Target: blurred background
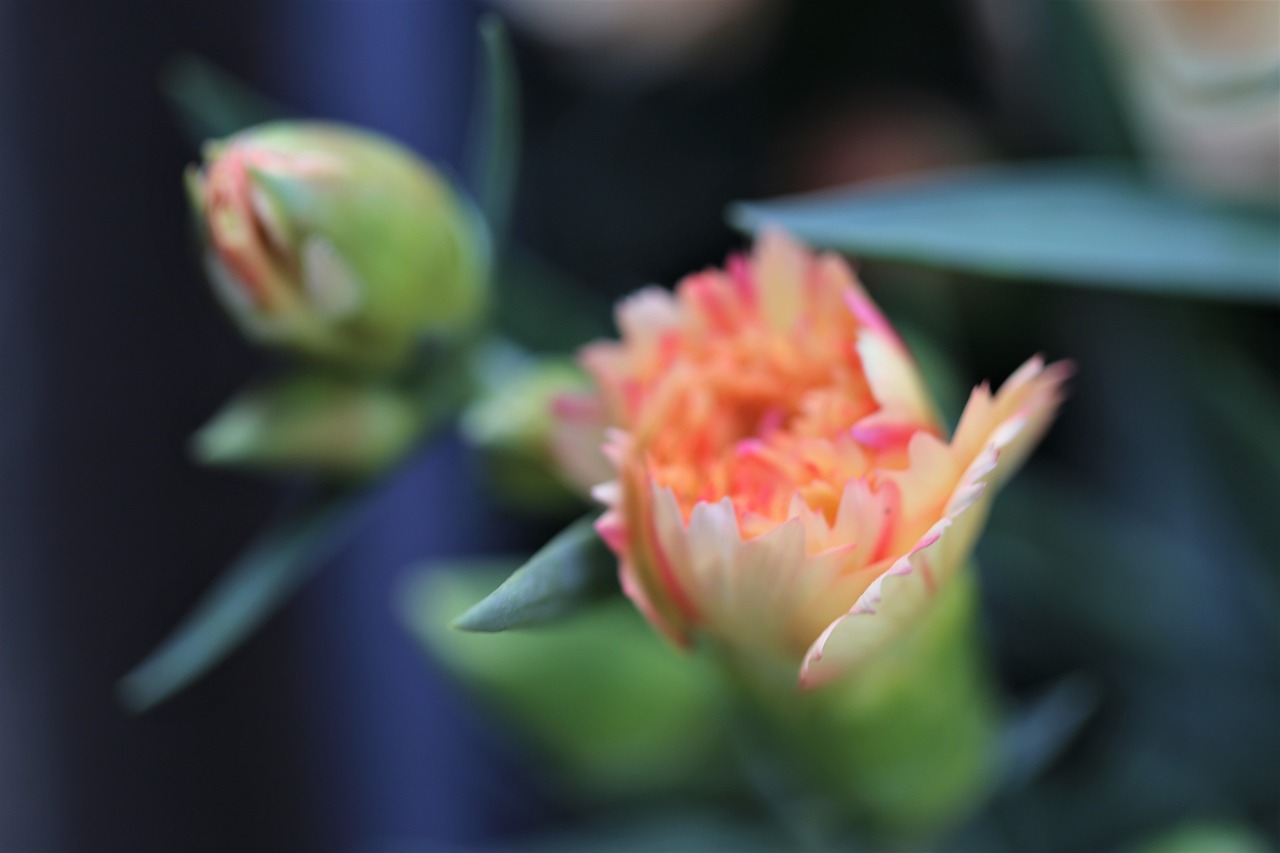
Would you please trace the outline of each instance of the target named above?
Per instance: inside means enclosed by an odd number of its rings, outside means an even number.
[[[1099,2],[985,0],[849,3],[838,0],[572,0],[162,3],[0,0],[0,599],[0,851],[485,850],[531,833],[570,829],[598,816],[548,791],[539,761],[417,644],[393,604],[416,561],[535,549],[564,519],[531,519],[489,497],[476,459],[452,436],[430,445],[380,490],[360,531],[276,619],[205,680],[149,714],[131,718],[114,702],[113,684],[164,635],[287,496],[273,482],[197,467],[187,456],[187,437],[267,361],[242,341],[210,297],[196,259],[179,175],[198,155],[161,93],[163,70],[181,53],[199,54],[299,114],[368,125],[461,174],[474,80],[477,16],[495,7],[511,25],[521,86],[524,145],[514,222],[521,273],[573,302],[513,298],[504,323],[531,350],[561,350],[608,331],[612,300],[647,282],[669,283],[745,244],[724,216],[729,203],[980,164],[1072,157],[1126,162],[1179,197],[1274,228],[1280,200],[1280,4],[1266,0]],[[900,264],[868,254],[860,272],[954,405],[981,378],[1001,379],[1033,351],[1077,361],[1073,395],[1041,454],[1004,497],[979,552],[986,632],[1013,703],[1070,680],[1081,725],[1035,781],[1008,791],[950,842],[954,849],[1062,850],[1128,849],[1185,821],[1229,822],[1265,848],[1280,844],[1280,393],[1280,242],[1275,243],[1275,286],[1235,292],[1210,276],[1188,287],[1050,283],[1033,274],[997,280],[931,263]]]

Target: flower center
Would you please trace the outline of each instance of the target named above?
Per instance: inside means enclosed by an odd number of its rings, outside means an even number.
[[[637,414],[635,432],[656,482],[673,490],[687,518],[696,502],[732,499],[745,536],[761,534],[787,518],[795,495],[834,521],[845,482],[868,473],[869,453],[849,434],[852,424],[879,408],[868,388],[853,342],[856,329],[852,316],[803,318],[792,329],[779,331],[768,326],[749,303],[738,302],[739,312],[731,316],[703,313],[719,326],[711,335],[688,329],[670,330],[660,341],[647,371],[624,390],[629,410]],[[724,278],[699,283],[708,290],[729,285]],[[705,305],[707,297],[694,288],[694,297]]]

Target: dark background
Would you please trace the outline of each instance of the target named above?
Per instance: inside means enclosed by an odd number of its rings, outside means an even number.
[[[113,683],[163,635],[281,502],[274,484],[197,467],[186,457],[185,438],[265,364],[216,309],[196,268],[179,174],[195,156],[157,87],[162,67],[178,50],[199,53],[299,112],[371,126],[460,171],[473,72],[475,4],[451,1],[174,3],[0,0],[0,691],[0,851],[429,850],[493,840],[559,817],[490,729],[421,656],[389,609],[404,568],[419,558],[533,545],[544,532],[491,505],[478,487],[474,463],[452,439],[423,452],[379,497],[374,518],[321,576],[239,653],[194,688],[148,715],[131,719],[113,702]],[[924,103],[927,128],[950,127],[954,145],[907,163],[922,166],[990,155],[1125,154],[1124,132],[1075,134],[1047,76],[1039,109],[1014,108],[986,73],[986,48],[965,4],[940,1],[872,5],[813,0],[785,5],[762,44],[725,73],[608,84],[531,40],[517,36],[527,138],[515,225],[520,242],[590,288],[602,311],[614,295],[718,261],[741,241],[722,222],[726,202],[878,173],[872,157],[823,167],[823,153],[847,137],[827,115],[896,116],[885,104]],[[1010,821],[1022,849],[1089,849],[1121,843],[1180,815],[1237,816],[1276,831],[1278,702],[1274,545],[1219,552],[1206,532],[1188,570],[1125,574],[1123,562],[1085,565],[1066,586],[1027,585],[1014,560],[992,552],[988,595],[994,640],[1009,688],[1029,690],[1082,667],[1110,686],[1103,711],[1052,783]],[[1069,475],[1080,504],[1118,497],[1156,528],[1210,526],[1214,515],[1265,517],[1273,492],[1259,492],[1240,513],[1223,510],[1247,488],[1247,463],[1175,456],[1204,438],[1173,365],[1186,329],[1240,340],[1268,370],[1277,366],[1275,310],[975,283],[951,304],[973,325],[956,344],[969,358],[964,378],[1000,377],[1036,348],[1079,359],[1082,379],[1040,471]],[[1156,621],[1145,637],[1172,638],[1175,649],[1143,659],[1108,627],[1134,618],[1067,607],[1100,589],[1111,604],[1149,599],[1148,582],[1165,584],[1178,619]],[[1001,340],[982,338],[993,301],[1022,321]],[[887,303],[934,291],[907,286]],[[1161,779],[1166,787],[1124,805]]]

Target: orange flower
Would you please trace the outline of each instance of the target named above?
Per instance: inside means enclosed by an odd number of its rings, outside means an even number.
[[[1055,413],[1070,366],[1030,359],[993,396],[984,385],[974,392],[949,444],[911,355],[841,258],[813,254],[778,232],[762,236],[750,257],[731,257],[726,269],[693,274],[680,282],[674,295],[654,287],[623,301],[616,313],[622,341],[590,344],[580,358],[599,386],[594,400],[563,400],[559,408],[565,436],[586,436],[598,419],[608,426],[604,449],[615,479],[594,485],[593,494],[608,508],[596,527],[618,556],[623,589],[660,631],[681,646],[704,634],[741,653],[795,663],[803,686],[822,683],[853,668],[924,613],[938,588],[963,568],[986,516],[986,491],[1013,472],[1042,434]],[[592,446],[560,441],[566,471],[592,472]]]

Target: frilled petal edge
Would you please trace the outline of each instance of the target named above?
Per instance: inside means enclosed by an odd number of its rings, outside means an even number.
[[[933,601],[936,588],[963,565],[986,518],[988,490],[1002,482],[1021,462],[1052,419],[1061,398],[1061,385],[1071,373],[1070,364],[1060,363],[1046,367],[1037,356],[1014,373],[994,399],[984,387],[976,390],[957,430],[951,449],[965,454],[973,448],[973,454],[947,500],[940,519],[868,587],[849,611],[832,622],[811,646],[800,668],[801,687],[817,687],[856,668],[901,634],[905,627],[917,622]]]

